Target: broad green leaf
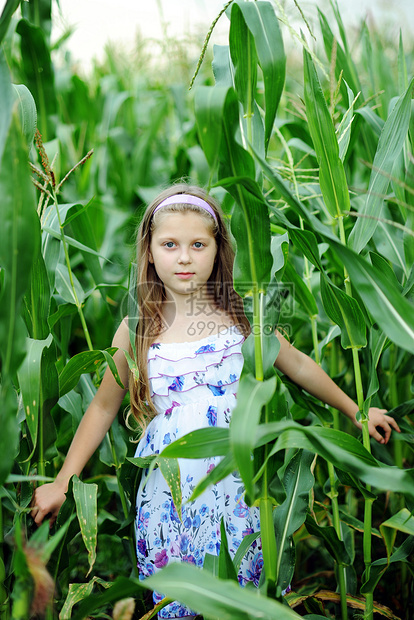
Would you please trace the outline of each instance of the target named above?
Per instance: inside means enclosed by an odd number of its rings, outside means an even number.
[[[252,545],[260,536],[260,531],[244,536],[240,545],[237,550],[233,562],[237,573],[242,561],[245,555],[248,551]]]
[[[354,94],[351,89],[347,85],[348,99],[348,104],[349,106],[341,121],[340,131],[338,135],[339,155],[342,162],[343,162],[347,153],[351,135],[351,126],[353,118],[353,106]]]
[[[347,267],[353,285],[359,296],[372,316],[390,340],[410,352],[414,352],[414,319],[413,304],[403,297],[399,290],[395,288],[392,282],[387,279],[383,272],[377,269],[351,250],[338,242],[330,242],[335,252]]]
[[[322,272],[324,271],[320,257],[317,241],[315,235],[310,231],[293,228],[289,230],[289,236],[295,246],[303,253],[306,258]]]
[[[380,136],[372,168],[367,197],[364,206],[360,212],[363,217],[358,218],[349,238],[349,243],[358,254],[365,248],[375,231],[378,221],[370,216],[381,217],[383,199],[386,194],[389,183],[389,176],[392,172],[395,161],[402,149],[408,131],[411,108],[411,92],[414,81],[414,77],[405,92],[399,98],[386,121]]]
[[[2,406],[2,431],[0,434],[0,484],[2,486],[8,477],[18,453],[19,445],[19,425],[17,419],[18,403],[15,388],[9,377],[2,377],[2,382],[0,388],[0,394]]]
[[[376,460],[359,442],[356,438],[341,431],[315,426],[302,426],[296,423],[288,421],[282,421],[259,426],[256,432],[256,446],[262,445],[277,438],[275,445],[270,452],[269,457],[281,450],[288,448],[302,448],[316,453],[332,463],[337,468],[351,473],[380,490],[391,490],[404,493],[414,498],[414,469],[405,470],[384,465]]]
[[[305,93],[305,103],[309,129],[319,164],[319,182],[326,207],[332,217],[338,217],[345,211],[350,211],[350,204],[348,188],[343,164],[339,156],[339,149],[331,116],[310,54],[304,49]]]
[[[104,360],[109,362],[109,358],[112,360],[111,369],[118,384],[123,388],[123,386],[116,369],[112,356],[117,349],[113,347],[105,350],[86,351],[76,355],[71,358],[62,371],[59,376],[60,392],[61,397],[75,387],[78,382],[81,375],[86,373],[94,372],[99,364]]]
[[[303,280],[295,270],[290,261],[287,261],[285,265],[284,276],[283,278],[285,282],[293,285],[293,294],[295,298],[309,317],[316,316],[318,313],[318,309],[315,298],[312,293],[306,285]]]
[[[259,503],[260,513],[260,522],[264,568],[266,583],[269,589],[275,589],[276,582],[277,578],[276,565],[278,554],[276,543],[276,536],[273,519],[273,500],[269,497],[260,497]]]
[[[270,2],[259,1],[252,3],[241,2],[232,4],[231,15],[231,24],[235,16],[239,18],[241,13],[247,27],[253,38],[259,64],[263,72],[265,107],[265,147],[266,151],[273,129],[273,125],[285,81],[286,61],[283,43],[278,21],[273,6]],[[246,68],[251,71],[254,60],[254,53],[245,64]],[[246,41],[239,37],[240,45],[244,45],[244,52],[248,54],[251,47],[246,46]],[[233,52],[234,40],[230,39],[230,47],[233,61],[236,65]],[[250,89],[255,81],[252,76],[249,84]],[[246,88],[244,92],[250,92]]]
[[[341,329],[341,344],[344,349],[351,348],[359,349],[366,346],[367,342],[366,337],[366,328],[363,314],[356,299],[351,297],[330,282],[326,276],[321,276],[321,295],[324,308],[327,314]]]
[[[0,194],[2,198],[2,224],[0,228],[0,264],[1,268],[0,295],[0,354],[2,361],[2,374],[15,373],[23,358],[25,353],[26,330],[20,318],[21,301],[30,281],[30,271],[40,246],[40,233],[33,186],[30,179],[27,157],[27,152],[16,114],[13,114],[13,120],[8,133],[7,146],[0,164]]]
[[[53,115],[56,110],[56,96],[54,82],[54,74],[51,60],[50,51],[47,45],[44,31],[39,27],[35,26],[25,19],[21,19],[17,26],[16,31],[21,37],[20,43],[22,59],[22,70],[25,77],[25,82],[33,96],[35,100],[38,113],[38,121],[39,129],[43,137],[44,142],[48,142],[48,116]],[[39,81],[39,74],[43,76]]]
[[[352,562],[350,558],[343,542],[339,539],[335,529],[333,526],[320,526],[308,513],[305,523],[307,529],[309,533],[322,539],[327,549],[338,565],[343,566],[349,566]]]
[[[182,509],[182,502],[181,479],[179,464],[177,459],[167,458],[163,458],[162,456],[158,456],[156,460],[163,476],[169,487],[176,511],[181,521]]]
[[[79,307],[85,300],[86,296],[78,279],[73,273],[73,271],[70,277],[69,271],[66,265],[59,262],[56,266],[56,273],[55,286],[57,291],[65,301]],[[72,276],[72,282],[70,281]]]
[[[212,63],[212,68],[216,85],[224,87],[227,89],[233,86],[232,69],[230,59],[230,51],[228,45],[214,45],[213,49],[214,55]]]
[[[90,254],[98,258],[106,258],[94,250],[81,243],[76,239],[65,235],[65,240],[68,245],[77,248],[83,252],[81,253]],[[57,239],[61,241],[61,235],[59,232],[55,231],[47,226],[43,226],[43,231],[48,233]]]
[[[97,484],[88,484],[81,482],[77,476],[74,476],[73,483],[73,493],[76,505],[77,515],[81,531],[83,541],[88,552],[89,570],[86,576],[91,572],[96,559],[97,531],[97,521],[98,517],[97,508]]]
[[[21,0],[6,0],[5,4],[0,17],[0,44],[1,44],[7,32],[12,16],[19,6]],[[0,149],[0,161],[2,154]],[[0,92],[3,93],[3,91],[0,87]],[[3,110],[3,107],[0,108]]]
[[[230,53],[234,69],[234,88],[243,107],[244,115],[251,120],[253,113],[253,104],[256,92],[257,82],[257,57],[254,37],[246,24],[241,7],[236,1],[231,7],[230,29],[229,32]]]
[[[66,620],[72,617],[72,610],[74,605],[83,601],[92,594],[95,584],[98,584],[104,587],[112,590],[114,588],[116,591],[116,583],[112,585],[108,582],[104,581],[98,577],[94,576],[88,583],[70,583],[69,586],[68,593],[63,606],[59,614],[59,620]],[[79,619],[79,612],[77,612],[74,617]],[[98,610],[99,605],[95,606]],[[83,620],[86,616],[82,616]],[[122,598],[123,594],[119,597]]]
[[[12,118],[13,94],[9,69],[2,50],[0,48],[0,100],[1,104],[0,125],[0,162],[1,162]],[[0,42],[1,40],[1,31],[3,16],[0,19]],[[8,1],[9,8],[13,2]]]
[[[378,116],[370,107],[364,106],[357,109],[355,113],[362,116],[366,120],[368,124],[378,138],[380,136],[385,123],[385,121]]]
[[[271,378],[266,381],[258,381],[251,375],[246,375],[241,378],[238,389],[237,404],[233,411],[230,426],[230,441],[236,463],[244,484],[247,496],[252,503],[255,498],[255,493],[253,481],[253,463],[251,457],[253,452],[254,444],[255,428],[259,424],[262,407],[269,402],[272,397],[276,387],[276,377]]]
[[[49,281],[43,257],[40,251],[33,262],[30,277],[30,284],[25,297],[25,302],[26,308],[31,320],[31,325],[29,329],[33,338],[39,340],[47,338],[49,331],[53,326],[48,324],[51,299]]]
[[[205,155],[212,171],[218,166],[218,160],[223,130],[222,120],[224,112],[224,106],[227,93],[229,89],[227,86],[217,86],[213,88],[205,86],[201,86],[196,89],[195,96],[195,114],[199,138]]]
[[[218,570],[218,574],[217,576],[221,579],[227,579],[235,581],[237,584],[237,574],[231,557],[228,548],[228,543],[225,522],[223,516],[220,523],[220,542],[221,540],[219,555]]]
[[[311,469],[311,464],[314,457],[314,453],[300,450],[293,457],[289,462],[285,470],[282,483],[286,492],[286,500],[274,509],[273,518],[276,535],[277,551],[277,562],[276,567],[277,583],[283,590],[290,584],[293,577],[296,556],[293,535],[304,523],[309,502],[309,494],[314,484],[314,479]]]
[[[28,88],[24,84],[13,85],[15,99],[18,103],[18,109],[22,130],[26,140],[27,147],[29,150],[33,142],[37,123],[37,114],[36,105],[33,97]]]
[[[144,587],[163,592],[167,597],[175,599],[193,609],[204,616],[233,620],[248,620],[258,618],[276,618],[280,620],[299,618],[297,614],[287,606],[272,600],[246,588],[242,588],[232,581],[218,579],[208,573],[186,563],[169,564],[158,573],[141,582]]]
[[[212,427],[197,430],[189,433],[165,447],[161,453],[161,457],[176,458],[205,458],[217,456],[223,456],[227,454],[230,447],[229,432],[229,428]]]
[[[26,419],[34,450],[36,449],[39,424],[39,414],[43,415],[43,401],[44,395],[41,389],[43,377],[42,370],[46,370],[42,366],[42,362],[44,349],[50,347],[53,341],[51,333],[48,338],[44,340],[38,340],[28,339],[27,344],[27,353],[25,359],[18,372],[19,383],[25,411]]]
[[[407,508],[404,508],[380,525],[380,529],[387,551],[387,557],[372,562],[368,580],[366,580],[365,571],[362,578],[361,593],[373,592],[380,579],[389,566],[395,562],[405,562],[410,561],[414,548],[414,518]],[[393,553],[397,530],[409,535],[400,546]]]

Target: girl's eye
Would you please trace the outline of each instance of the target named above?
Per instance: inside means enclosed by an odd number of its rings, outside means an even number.
[[[196,242],[195,241],[194,246],[196,249],[200,249],[205,246],[204,245],[202,242]]]
[[[165,245],[165,247],[170,248],[174,247],[174,242],[167,242],[163,245]]]

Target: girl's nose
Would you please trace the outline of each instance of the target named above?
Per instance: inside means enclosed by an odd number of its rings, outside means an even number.
[[[179,263],[187,264],[191,262],[191,259],[190,254],[188,248],[182,247],[180,253],[179,259]]]

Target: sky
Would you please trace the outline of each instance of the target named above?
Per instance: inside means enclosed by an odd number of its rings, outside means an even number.
[[[104,46],[109,41],[125,47],[133,46],[137,32],[148,38],[161,39],[166,31],[169,37],[186,38],[206,34],[211,24],[224,5],[224,0],[59,0],[60,10],[54,9],[54,28],[53,35],[56,40],[68,25],[76,28],[68,42],[68,46],[74,59],[79,60],[87,65],[94,57],[98,58],[102,57]],[[390,29],[397,42],[399,29],[411,37],[414,30],[414,0],[337,0],[344,23],[349,27],[356,25],[363,18],[367,18]],[[332,16],[328,0],[297,0],[310,23],[316,23],[316,5],[322,8],[325,14]],[[284,6],[287,15],[299,28],[303,26],[294,0],[275,0],[275,5],[280,1]],[[227,43],[228,21],[224,15],[213,33],[211,43]],[[5,4],[5,0],[0,0],[0,12]]]
[[[94,57],[100,57],[105,44],[109,40],[125,46],[133,45],[137,31],[146,37],[160,39],[165,31],[171,37],[187,38],[201,33],[205,36],[211,24],[225,4],[224,0],[59,0],[62,13],[55,16],[55,36],[64,29],[65,24],[75,26],[75,31],[70,40],[69,45],[74,58],[88,62]],[[414,30],[414,0],[337,0],[344,23],[350,26],[358,24],[359,20],[366,17],[378,23],[383,23],[394,32],[397,40],[400,26],[406,32],[412,34]],[[315,23],[316,19],[316,4],[327,14],[332,15],[328,0],[299,0],[299,4],[309,21]],[[212,43],[227,43],[228,19],[223,16],[213,34]],[[297,19],[297,24],[303,27],[294,0],[281,0],[289,19]]]

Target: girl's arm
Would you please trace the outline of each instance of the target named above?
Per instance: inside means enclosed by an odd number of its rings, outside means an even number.
[[[360,430],[363,426],[356,419],[358,408],[357,404],[340,389],[336,384],[314,360],[291,345],[277,330],[276,335],[280,343],[280,350],[275,365],[279,370],[308,392],[330,406],[336,408],[348,417]],[[397,422],[390,416],[386,415],[386,410],[373,407],[368,412],[369,419],[368,426],[370,435],[380,443],[384,444],[388,442],[393,428],[400,433]],[[383,430],[384,436],[377,431],[377,426]]]
[[[31,515],[38,526],[41,524],[45,517],[50,517],[50,523],[54,522],[61,506],[65,500],[65,496],[70,478],[75,474],[79,476],[85,465],[102,441],[110,427],[118,411],[127,390],[120,387],[116,382],[110,369],[108,368],[92,401],[85,413],[76,432],[63,465],[54,482],[37,487],[32,500],[32,508]],[[123,320],[114,337],[112,346],[119,347],[113,358],[116,364],[120,378],[124,386],[128,386],[128,366],[123,349],[128,351],[129,345],[129,337],[127,319]]]

